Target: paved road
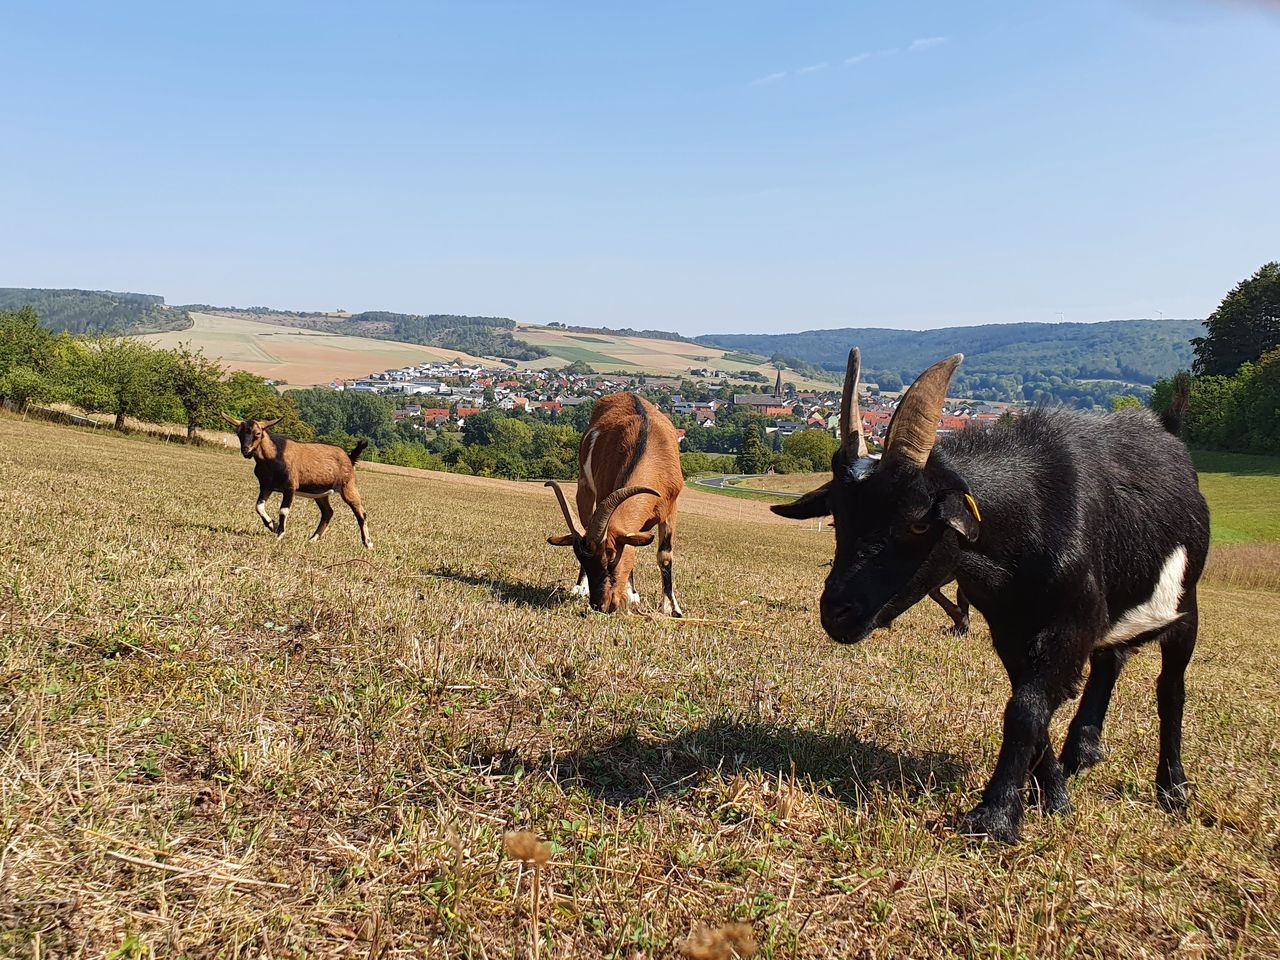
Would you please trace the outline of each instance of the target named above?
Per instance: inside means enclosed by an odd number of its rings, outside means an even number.
[[[739,489],[759,493],[794,499],[799,495],[793,491],[778,491],[753,487],[744,487],[738,486],[732,481],[740,481],[746,479],[758,479],[768,475],[722,475],[713,477],[692,480],[695,485],[700,485],[720,489]]]

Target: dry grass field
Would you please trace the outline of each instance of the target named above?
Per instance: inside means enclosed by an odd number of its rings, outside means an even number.
[[[680,341],[621,336],[600,332],[583,332],[522,324],[516,334],[519,339],[549,349],[553,356],[520,364],[526,367],[560,366],[580,359],[601,372],[647,373],[671,376],[687,375],[692,368],[709,367],[735,373],[751,371],[765,375],[771,385],[777,373],[776,368],[752,358],[716,347]],[[784,379],[802,389],[836,390],[835,380],[818,381],[798,375],[793,371],[784,371]]]
[[[288,536],[277,542],[254,517],[251,465],[229,453],[0,418],[0,956],[146,958],[733,957],[731,942],[759,957],[1280,957],[1280,675],[1275,666],[1280,593],[1204,583],[1202,640],[1190,670],[1185,753],[1196,792],[1189,817],[1169,818],[1154,802],[1156,655],[1137,656],[1119,685],[1107,728],[1108,760],[1073,785],[1074,812],[1060,819],[1028,814],[1023,844],[1010,848],[966,842],[951,830],[952,816],[973,803],[995,758],[1006,683],[980,620],[967,641],[947,636],[944,616],[927,603],[854,649],[825,640],[814,607],[832,545],[828,535],[774,519],[762,503],[690,492],[677,537],[677,584],[689,621],[592,615],[566,597],[571,558],[543,543],[561,524],[551,494],[537,486],[360,466],[359,476],[376,548],[361,552],[352,518],[340,512],[323,542],[307,546],[315,511],[297,503]],[[637,579],[655,608],[659,578],[647,553]]]
[[[187,342],[232,368],[283,381],[294,386],[326,384],[336,377],[350,378],[430,360],[451,360],[456,357],[468,362],[479,359],[456,351],[376,339],[336,335],[321,331],[301,329],[240,318],[193,312],[193,326],[189,329],[145,336],[149,340],[168,349]]]

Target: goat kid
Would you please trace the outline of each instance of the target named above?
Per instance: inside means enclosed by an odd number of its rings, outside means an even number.
[[[367,520],[356,484],[354,464],[369,443],[361,439],[349,453],[336,446],[320,443],[307,443],[274,436],[268,432],[281,418],[265,421],[237,419],[223,413],[222,418],[236,429],[243,457],[255,460],[254,472],[259,482],[259,493],[255,509],[267,529],[281,538],[285,533],[286,521],[295,495],[314,500],[321,513],[319,523],[308,542],[319,540],[335,513],[328,499],[331,493],[338,493],[351,509],[357,521],[363,546],[367,549],[373,546],[368,534]],[[273,522],[266,511],[266,501],[276,491],[282,495],[277,521]]]
[[[1209,516],[1187,451],[1176,435],[1187,400],[1184,390],[1162,422],[1146,411],[1125,411],[1102,417],[1062,410],[1036,410],[989,431],[964,431],[936,440],[936,426],[959,354],[930,367],[912,384],[891,421],[881,460],[866,458],[857,406],[858,350],[850,352],[841,417],[841,446],[833,458],[833,478],[825,486],[773,511],[796,520],[833,514],[838,548],[819,603],[824,630],[839,643],[857,643],[954,577],[965,597],[984,615],[1013,690],[1004,712],[1004,736],[996,767],[977,807],[962,818],[962,832],[1012,843],[1020,837],[1024,788],[1029,774],[1034,797],[1051,813],[1070,809],[1065,777],[1099,762],[1104,718],[1119,672],[1136,647],[1155,641],[1163,657],[1157,692],[1160,728],[1156,783],[1159,802],[1169,810],[1185,809],[1190,791],[1180,755],[1186,667],[1194,650],[1198,621],[1196,588],[1208,550]],[[1078,693],[1086,661],[1090,664],[1088,681],[1059,758],[1053,754],[1048,725],[1057,708]]]
[[[579,565],[579,579],[573,593],[588,596],[591,608],[604,612],[629,609],[641,600],[634,586],[635,548],[649,545],[658,536],[657,559],[663,582],[662,612],[675,618],[684,616],[673,591],[673,551],[677,501],[683,487],[677,434],[669,419],[643,397],[627,393],[615,393],[598,400],[580,444],[576,501],[584,532],[578,532],[561,486],[553,480],[545,484],[555,490],[569,533],[547,538],[552,546],[572,546]]]

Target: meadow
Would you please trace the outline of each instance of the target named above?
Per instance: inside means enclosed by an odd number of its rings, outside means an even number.
[[[427,361],[460,359],[467,363],[480,360],[464,353],[400,342],[332,334],[324,331],[296,328],[241,318],[192,312],[193,326],[187,329],[147,335],[143,338],[169,350],[181,343],[188,343],[230,367],[298,386],[325,385],[335,378],[360,378],[370,373]]]
[[[953,833],[953,816],[974,803],[994,760],[1007,685],[979,617],[969,639],[950,638],[942,613],[926,603],[855,648],[825,639],[814,610],[831,551],[830,534],[772,517],[764,503],[687,490],[676,537],[676,585],[689,620],[655,617],[660,582],[649,550],[636,577],[649,614],[601,617],[566,596],[573,560],[543,540],[562,528],[552,496],[540,486],[361,464],[358,476],[376,549],[361,551],[351,515],[340,510],[323,542],[306,545],[317,513],[298,502],[279,542],[255,518],[252,466],[232,453],[0,417],[0,956],[149,958],[730,957],[748,928],[759,957],[1256,957],[1280,955],[1280,676],[1274,668],[1280,591],[1204,581],[1200,646],[1189,671],[1185,755],[1196,793],[1187,818],[1167,817],[1154,801],[1156,655],[1137,655],[1118,686],[1106,732],[1107,761],[1073,784],[1074,813],[1054,819],[1029,812],[1019,847],[972,843]],[[531,830],[549,849],[503,843],[510,830]]]

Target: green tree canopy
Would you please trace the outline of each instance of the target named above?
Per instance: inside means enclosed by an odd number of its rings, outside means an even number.
[[[1194,370],[1197,374],[1231,376],[1245,363],[1255,361],[1268,351],[1280,345],[1280,262],[1273,261],[1264,265],[1251,277],[1237,284],[1205,322],[1207,335],[1192,340],[1195,352]]]
[[[169,352],[157,348],[148,341],[133,337],[104,336],[94,338],[87,355],[88,362],[74,392],[75,401],[86,409],[115,414],[114,429],[123,430],[126,417],[157,421],[168,419],[175,411],[176,400],[169,389],[173,359]]]
[[[783,454],[792,458],[803,465],[803,469],[817,472],[830,470],[832,456],[838,447],[838,442],[828,430],[809,428],[793,434],[782,441],[781,448]]]
[[[219,407],[225,395],[222,379],[224,371],[220,363],[205,356],[200,348],[193,350],[189,342],[180,344],[172,353],[172,360],[169,370],[171,388],[181,406],[186,417],[188,439],[195,436],[196,427],[213,427],[218,421]]]
[[[743,429],[737,461],[739,472],[745,474],[756,474],[764,472],[770,463],[770,452],[764,441],[761,429],[754,424],[748,423]]]

